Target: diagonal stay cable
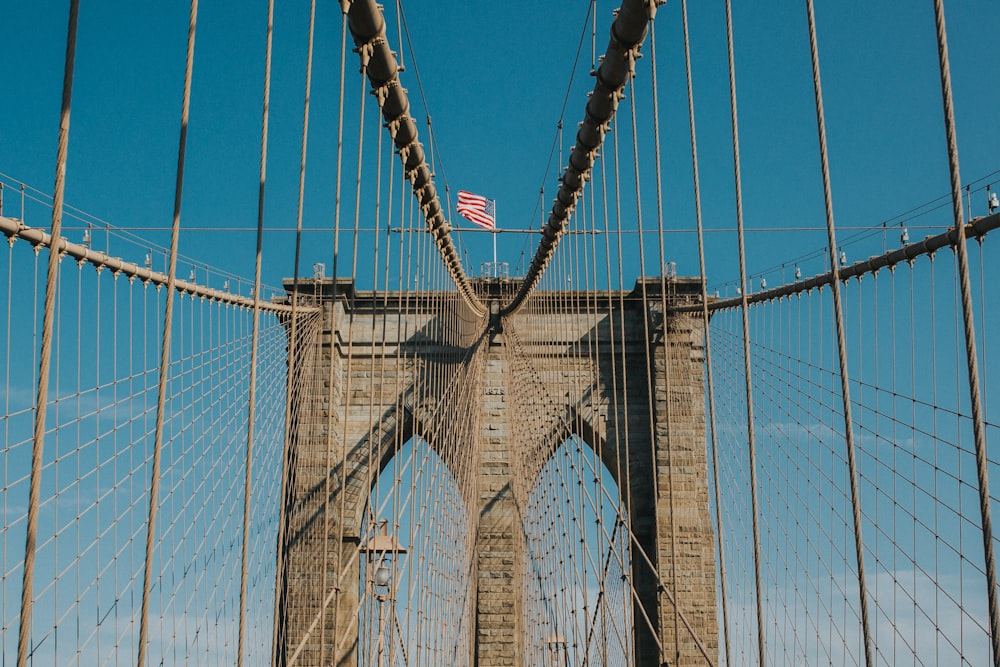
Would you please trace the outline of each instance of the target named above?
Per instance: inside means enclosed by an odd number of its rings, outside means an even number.
[[[416,123],[409,113],[409,100],[399,80],[399,70],[395,56],[389,46],[386,34],[386,25],[379,5],[373,0],[353,0],[347,13],[349,29],[389,132],[397,149],[406,175],[426,221],[427,231],[433,235],[441,258],[456,286],[469,306],[480,315],[487,311],[476,294],[462,267],[462,263],[450,234],[450,226],[445,218],[423,147],[418,140]]]
[[[170,368],[172,321],[180,224],[180,217],[192,75],[198,4],[196,0],[192,0],[191,4],[187,44],[186,62],[178,156],[166,300],[164,313],[162,343],[158,385],[156,419],[151,479],[149,490],[149,507],[145,545],[145,554],[138,648],[136,667],[144,667],[147,646],[149,598],[151,594],[151,571],[156,530],[156,520],[166,404],[166,397]],[[53,239],[59,236],[53,229]]]
[[[644,0],[624,0],[611,27],[611,37],[603,61],[595,73],[596,83],[586,106],[585,117],[576,136],[576,142],[568,160],[557,196],[545,226],[534,258],[517,293],[502,309],[505,314],[516,312],[536,286],[552,258],[559,241],[566,231],[566,226],[587,181],[619,102],[624,96],[624,86],[632,75],[637,53],[646,35],[650,9]]]
[[[22,588],[17,656],[17,665],[21,667],[28,664],[31,640],[32,597],[44,442],[46,414],[58,280],[59,256],[55,249],[50,248],[48,260],[44,307],[42,341],[39,366],[36,409],[32,445],[32,456]],[[79,4],[78,0],[73,0],[70,6],[58,146],[51,233],[52,238],[59,238],[61,228],[69,132]]]

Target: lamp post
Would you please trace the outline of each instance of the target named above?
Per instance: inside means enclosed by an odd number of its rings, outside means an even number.
[[[549,658],[551,667],[568,667],[568,662],[567,641],[562,635],[554,634],[547,639],[547,643],[549,654]]]
[[[378,532],[366,542],[362,550],[366,555],[368,578],[372,586],[373,597],[378,601],[378,625],[377,666],[383,667],[385,648],[385,621],[384,606],[386,601],[394,598],[392,576],[397,557],[406,554],[408,550],[399,544],[394,536],[389,535],[387,519],[381,519],[378,523]]]

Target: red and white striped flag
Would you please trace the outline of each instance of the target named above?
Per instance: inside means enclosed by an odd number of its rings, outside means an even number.
[[[466,191],[459,191],[458,196],[457,212],[468,220],[481,227],[487,229],[494,229],[495,225],[495,201]]]

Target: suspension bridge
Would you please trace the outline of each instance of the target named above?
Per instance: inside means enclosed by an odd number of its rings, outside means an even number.
[[[991,511],[1000,461],[987,445],[997,441],[997,261],[997,92],[974,67],[991,61],[989,16],[930,0],[922,8],[742,8],[725,1],[692,6],[655,0],[577,3],[570,42],[544,38],[576,52],[539,192],[502,205],[493,234],[461,228],[430,109],[465,104],[434,98],[417,26],[435,8],[360,0],[243,6],[131,11],[71,1],[37,14],[5,7],[10,53],[20,53],[15,30],[60,55],[23,106],[52,101],[55,183],[49,191],[16,176],[19,125],[0,137],[0,228],[9,243],[1,255],[3,491],[0,663],[15,665],[485,665],[1000,664],[1000,617]],[[262,65],[251,94],[256,147],[239,138],[247,60]],[[111,157],[121,190],[72,158],[76,146]],[[134,221],[101,218],[141,182],[149,189]],[[481,240],[500,238],[508,261],[473,264]],[[489,47],[491,30],[470,16],[458,42]],[[164,126],[129,123],[154,105],[177,111]],[[151,62],[166,55],[175,98],[161,90]],[[754,59],[770,60],[768,77],[740,79]],[[225,32],[254,11],[254,33]],[[885,209],[869,192],[904,191]],[[462,64],[451,64],[451,85],[469,84]],[[978,139],[961,162],[959,136]],[[238,60],[223,83],[212,72]],[[152,56],[137,66],[127,49]]]

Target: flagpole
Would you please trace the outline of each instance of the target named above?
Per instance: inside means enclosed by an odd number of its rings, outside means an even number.
[[[496,245],[497,229],[496,222],[497,218],[496,209],[496,203],[494,199],[494,226],[491,231],[493,238],[493,249],[494,271],[498,270],[497,269],[497,252]]]

